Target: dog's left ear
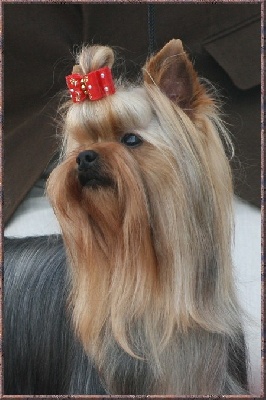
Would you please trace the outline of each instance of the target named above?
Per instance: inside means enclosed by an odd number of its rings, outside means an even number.
[[[144,81],[149,84],[156,84],[167,96],[170,99],[180,107],[192,118],[198,110],[200,106],[208,105],[212,103],[212,99],[207,95],[204,86],[200,83],[196,72],[194,69],[192,64],[183,48],[181,40],[177,39],[174,39],[169,42],[156,54],[149,59],[143,69]]]

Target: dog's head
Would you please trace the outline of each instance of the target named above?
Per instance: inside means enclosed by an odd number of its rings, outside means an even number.
[[[228,277],[230,264],[231,200],[232,189],[230,169],[220,136],[226,134],[218,116],[214,101],[200,81],[184,49],[180,40],[171,40],[162,50],[149,59],[143,69],[143,83],[134,85],[126,83],[120,79],[115,82],[115,93],[95,101],[88,99],[75,103],[69,100],[64,129],[63,161],[52,173],[48,183],[48,193],[59,221],[76,279],[76,322],[81,335],[86,342],[90,332],[95,331],[95,338],[110,316],[113,333],[120,344],[130,353],[130,347],[126,332],[127,322],[155,308],[158,318],[154,320],[163,332],[160,337],[168,338],[175,323],[185,329],[193,323],[218,329],[220,317],[212,302],[209,317],[206,318],[206,309],[215,296],[219,298],[218,291],[231,291]],[[109,47],[94,46],[83,48],[78,58],[78,70],[82,75],[114,64],[114,53]],[[87,322],[97,314],[98,321]],[[223,286],[216,283],[223,280]],[[85,302],[89,308],[85,310]]]

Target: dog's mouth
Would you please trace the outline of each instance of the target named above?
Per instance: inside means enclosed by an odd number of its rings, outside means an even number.
[[[98,172],[92,171],[91,170],[87,171],[79,171],[78,169],[78,178],[79,182],[82,187],[89,187],[94,188],[112,186],[113,184],[112,180],[109,177],[100,175]]]

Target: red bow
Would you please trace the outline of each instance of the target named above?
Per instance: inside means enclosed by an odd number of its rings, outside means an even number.
[[[98,100],[115,92],[111,71],[107,66],[98,70],[89,73],[85,75],[75,74],[70,75],[66,76],[66,82],[69,89],[71,97],[74,103],[83,101],[88,97],[91,101]]]

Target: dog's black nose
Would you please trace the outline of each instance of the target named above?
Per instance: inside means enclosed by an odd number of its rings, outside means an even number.
[[[82,152],[77,156],[76,161],[78,165],[78,169],[81,171],[84,170],[88,170],[92,165],[98,157],[98,153],[92,150],[86,150]]]

